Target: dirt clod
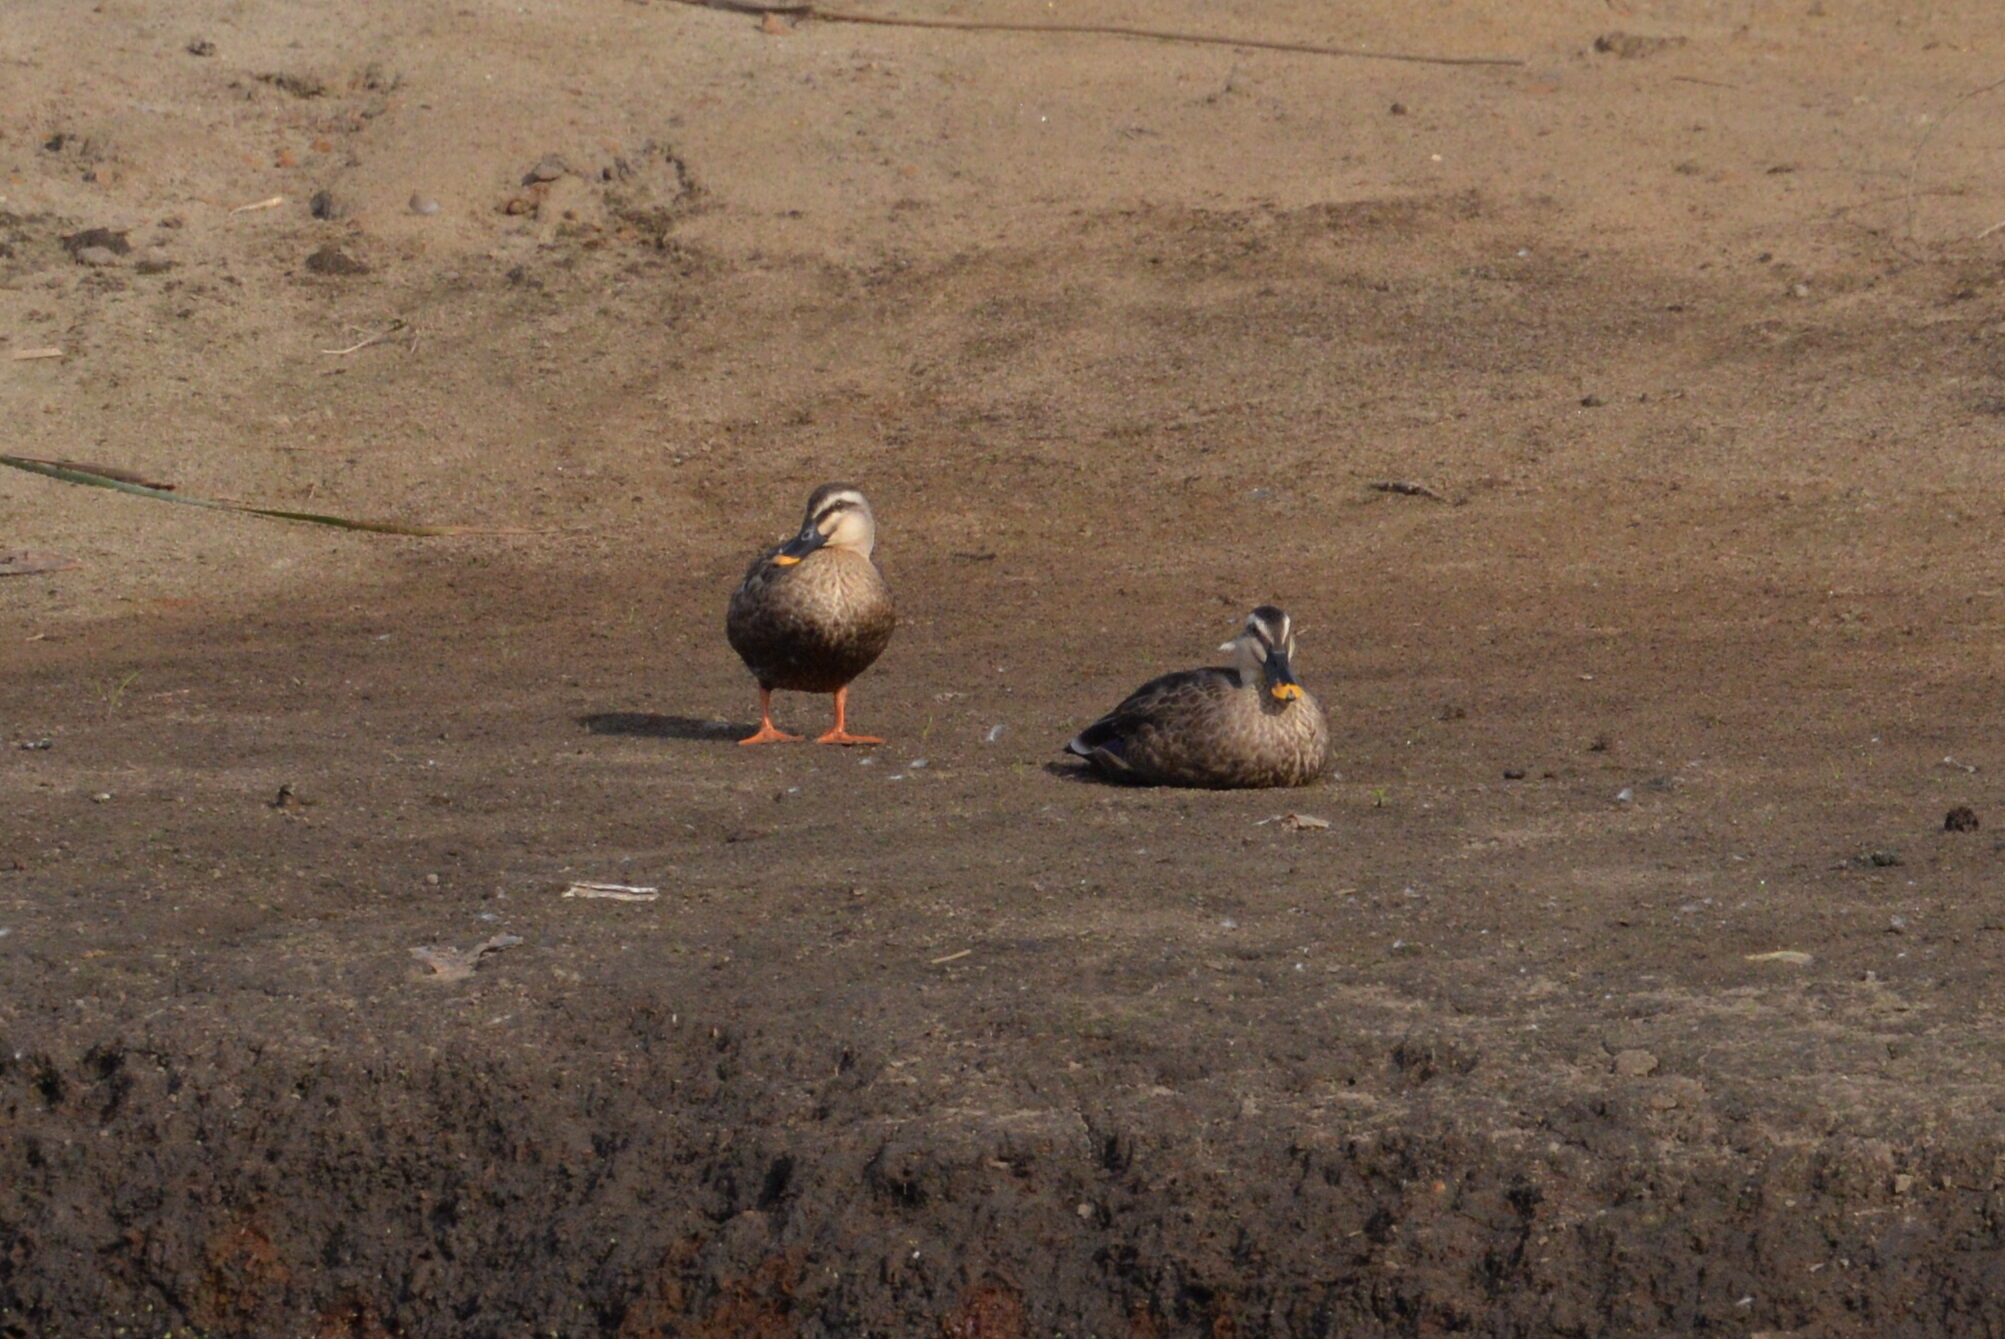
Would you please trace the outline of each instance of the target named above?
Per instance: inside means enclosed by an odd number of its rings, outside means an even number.
[[[1594,40],[1593,49],[1598,53],[1613,55],[1620,59],[1642,59],[1686,45],[1689,39],[1683,36],[1664,36],[1637,34],[1618,31],[1601,35]]]
[[[1658,1068],[1658,1060],[1651,1052],[1640,1049],[1627,1049],[1617,1053],[1613,1058],[1611,1068],[1615,1074],[1625,1077],[1643,1077],[1652,1073]]]
[[[97,227],[62,236],[61,241],[62,248],[81,263],[90,263],[83,260],[83,252],[109,252],[114,260],[129,253],[132,249],[126,231]]]
[[[369,273],[369,267],[349,255],[339,247],[332,244],[325,244],[308,255],[305,261],[306,268],[313,273],[327,276],[342,277],[358,276]]]

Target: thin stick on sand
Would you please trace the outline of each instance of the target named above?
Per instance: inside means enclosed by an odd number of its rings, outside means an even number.
[[[1191,44],[1227,46],[1337,57],[1460,66],[1523,66],[1523,59],[1507,57],[1469,57],[1382,51],[1309,43],[1226,36],[1110,24],[1036,23],[934,17],[930,18],[868,14],[832,9],[796,0],[767,4],[752,0],[674,0],[679,3],[765,17],[782,16],[828,22],[943,30],[1112,36]]]

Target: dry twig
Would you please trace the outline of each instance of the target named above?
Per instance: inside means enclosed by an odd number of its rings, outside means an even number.
[[[1967,91],[1951,101],[1928,124],[1918,138],[1906,172],[1904,186],[1906,240],[1916,241],[1916,200],[1915,181],[1923,153],[1937,128],[1965,103],[2005,86],[2005,76],[1989,83]]]
[[[333,350],[318,350],[322,354],[332,356],[344,356],[384,342],[405,329],[408,325],[405,320],[399,318],[393,320],[385,329],[345,348]]]
[[[1338,57],[1461,66],[1523,66],[1523,59],[1504,57],[1462,57],[1390,52],[1307,43],[1233,37],[1110,24],[1034,23],[933,17],[929,18],[868,14],[826,8],[804,0],[781,0],[775,3],[762,3],[758,0],[676,0],[676,3],[754,15],[765,21],[777,15],[828,22],[944,30],[1113,36],[1193,44],[1226,46]]]
[[[1404,481],[1374,481],[1368,485],[1374,491],[1405,496],[1419,497],[1446,503],[1450,500],[1438,491],[1421,484]]]

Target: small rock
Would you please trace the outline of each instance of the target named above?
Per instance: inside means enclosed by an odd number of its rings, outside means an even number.
[[[522,179],[522,184],[527,185],[556,180],[570,172],[567,163],[560,155],[552,153],[544,156]]]
[[[1626,1077],[1641,1077],[1649,1075],[1658,1068],[1658,1060],[1651,1052],[1639,1049],[1628,1049],[1617,1053],[1613,1059],[1613,1070],[1618,1075]]]
[[[107,792],[99,792],[94,794],[90,797],[93,803],[105,803],[110,801],[113,797],[111,793]]]
[[[1902,1173],[1896,1175],[1893,1179],[1893,1192],[1898,1195],[1906,1195],[1911,1191],[1915,1183],[1915,1178],[1912,1174]]]
[[[314,193],[309,200],[309,211],[313,218],[328,221],[337,221],[345,217],[348,211],[329,190],[323,189]]]
[[[1526,779],[1527,773],[1526,769],[1505,769],[1502,775],[1504,779],[1514,781]]]
[[[437,886],[440,882],[440,876],[436,873],[429,873],[425,875],[424,882],[429,886]]]
[[[408,201],[408,208],[410,212],[417,215],[428,216],[437,214],[440,210],[440,206],[436,200],[421,194],[413,194]]]
[[[117,266],[123,263],[120,254],[110,248],[101,246],[88,246],[77,249],[74,259],[79,264],[96,267],[108,267]]]
[[[156,275],[168,272],[175,267],[175,262],[168,258],[156,256],[150,256],[140,260],[135,267],[138,273],[142,275]]]
[[[1791,286],[1790,291],[1791,295],[1799,299],[1808,298],[1811,294],[1810,286],[1806,283],[1798,282]]]
[[[43,751],[53,749],[54,745],[54,740],[50,736],[37,739],[29,740],[22,740],[17,743],[17,749],[31,751]]]
[[[1980,820],[1972,808],[1966,805],[1960,805],[1950,809],[1945,816],[1944,829],[1951,832],[1966,832],[1977,831],[1980,827]]]
[[[355,276],[370,273],[367,266],[351,257],[333,244],[323,246],[308,256],[305,262],[306,268],[313,273],[331,276]]]
[[[1389,114],[1396,116],[1403,116],[1408,113],[1408,109],[1403,103],[1395,101],[1389,106]]]
[[[188,54],[200,57],[206,57],[214,55],[217,49],[214,43],[206,39],[197,38],[189,41],[184,48]]]
[[[1579,403],[1582,407],[1589,408],[1602,407],[1606,402],[1600,397],[1592,393],[1581,398]]]

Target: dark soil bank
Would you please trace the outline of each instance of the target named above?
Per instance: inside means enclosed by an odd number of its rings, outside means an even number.
[[[595,1065],[462,1035],[434,1047],[391,1042],[369,1062],[242,1034],[198,1049],[150,1040],[12,1057],[4,1065],[6,1213],[0,1219],[6,1335],[618,1336],[695,1335],[1551,1335],[1749,1333],[1926,1335],[1994,1333],[2002,1314],[1995,1139],[1923,1153],[1841,1133],[1780,1142],[1729,1099],[1672,1098],[1625,1083],[1569,1095],[1522,1128],[1470,1128],[1500,1076],[1407,1046],[1357,1074],[1362,1084],[1406,1089],[1412,1114],[1392,1129],[1372,1120],[1284,1118],[1216,1092],[1152,1096],[1050,1070],[1020,1076],[1015,1110],[922,1107],[891,1062],[812,1026],[760,1034],[638,1007]]]

